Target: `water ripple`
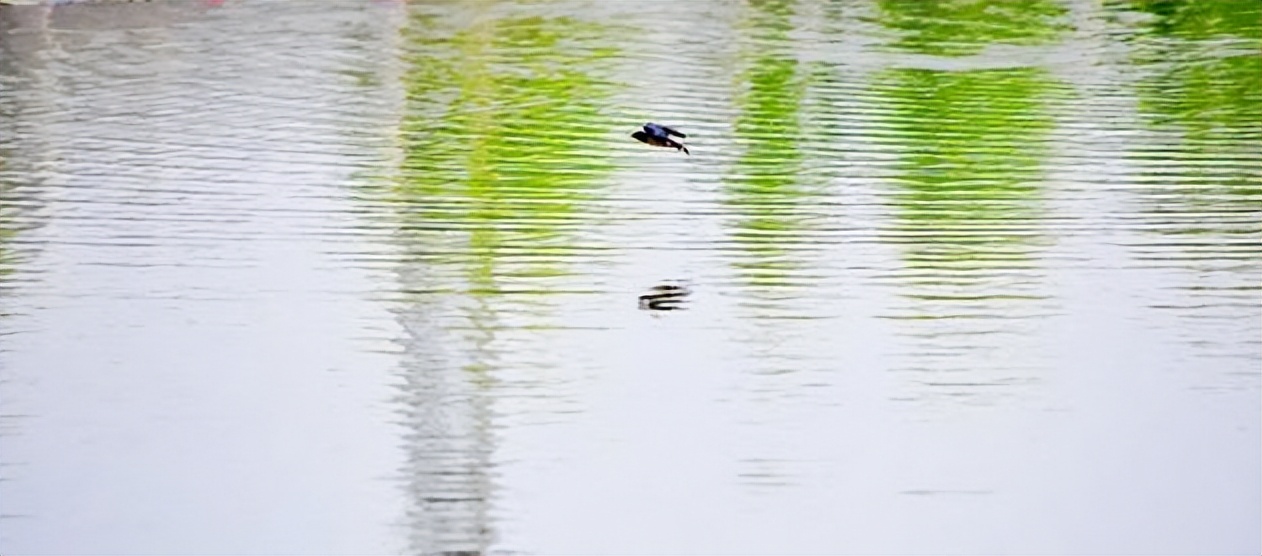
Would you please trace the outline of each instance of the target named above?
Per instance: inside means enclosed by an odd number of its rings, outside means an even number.
[[[1239,431],[1255,433],[1262,337],[1262,75],[1256,5],[1237,2],[1020,2],[776,1],[663,3],[593,2],[263,2],[0,6],[0,391],[17,404],[1,418],[3,516],[35,515],[36,527],[9,534],[17,552],[172,551],[176,542],[229,553],[257,550],[442,553],[737,552],[989,552],[1250,551],[1233,520],[1184,513],[1207,504],[1253,519],[1257,451],[1242,455]],[[691,154],[646,146],[628,136],[648,120],[680,128]],[[687,284],[677,311],[645,310],[640,299],[667,284]],[[90,466],[109,512],[59,485],[78,484]],[[1001,507],[1058,508],[1093,503],[1082,519],[1039,509],[1017,522]],[[210,502],[230,490],[251,513]],[[1058,544],[1042,536],[1048,522],[1071,534]],[[81,531],[82,540],[52,534],[48,522]],[[209,532],[204,522],[234,529],[234,539]],[[1188,487],[1171,492],[1166,476],[1181,476]]]

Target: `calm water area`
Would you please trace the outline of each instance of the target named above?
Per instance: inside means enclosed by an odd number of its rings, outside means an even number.
[[[1257,0],[692,0],[688,2],[591,0],[211,0],[0,5],[0,554],[1259,554],[1262,543],[1262,8]],[[641,144],[628,135],[650,120],[679,128],[691,154]],[[675,311],[641,307],[637,300],[660,286],[676,286]]]

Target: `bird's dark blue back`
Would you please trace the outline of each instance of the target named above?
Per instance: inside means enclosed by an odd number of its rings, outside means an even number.
[[[643,128],[647,134],[664,139],[672,135],[682,138],[686,138],[686,135],[666,126],[661,125],[650,122],[645,124]]]

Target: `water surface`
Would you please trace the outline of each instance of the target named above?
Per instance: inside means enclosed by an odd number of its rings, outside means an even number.
[[[0,546],[5,553],[874,553],[1257,554],[1262,533],[1262,397],[1262,73],[1260,8],[1253,1],[967,2],[856,1],[628,2],[257,2],[0,6]],[[679,126],[692,154],[648,147],[628,137],[645,120]],[[643,311],[636,299],[662,283],[686,284],[690,292],[680,311]]]

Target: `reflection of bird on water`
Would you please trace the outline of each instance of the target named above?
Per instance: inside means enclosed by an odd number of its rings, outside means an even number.
[[[639,308],[654,311],[667,311],[684,309],[683,304],[690,292],[688,286],[676,284],[661,284],[651,288],[649,293],[639,296]]]
[[[642,131],[637,131],[631,135],[633,138],[650,145],[663,147],[674,148],[681,150],[686,154],[690,154],[687,148],[682,144],[672,139],[671,135],[686,139],[686,134],[681,133],[671,128],[650,122],[645,124]]]

